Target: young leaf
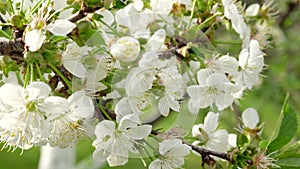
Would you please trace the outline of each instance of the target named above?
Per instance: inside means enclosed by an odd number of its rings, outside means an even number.
[[[287,103],[288,96],[287,96],[284,103],[279,120],[281,120],[280,125],[280,127],[276,138],[269,144],[268,149],[269,152],[273,152],[280,149],[288,143],[289,143],[291,139],[295,136],[297,129],[298,124],[297,119],[297,115],[294,109],[290,106],[288,102]]]

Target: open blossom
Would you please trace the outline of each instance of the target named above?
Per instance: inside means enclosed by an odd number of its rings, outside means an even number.
[[[47,30],[51,32],[54,35],[61,36],[65,36],[73,30],[76,26],[75,24],[67,20],[58,19],[53,23],[49,23],[51,24],[47,25],[47,21],[51,18],[47,18],[49,17],[49,13],[47,12],[44,16],[44,12],[41,7],[38,13],[27,27],[24,41],[29,50],[33,52],[38,51],[41,47],[43,43],[46,38],[46,34],[45,36]]]
[[[178,101],[178,100],[182,98],[183,96],[183,79],[181,75],[179,73],[176,66],[171,66],[169,67],[161,70],[158,75],[160,77],[160,81],[165,88],[164,94],[160,99],[158,105],[159,110],[162,115],[166,116],[169,114],[170,108],[175,111],[179,113],[180,105]]]
[[[3,85],[0,89],[0,99],[3,106],[1,106],[0,133],[0,138],[1,142],[5,142],[4,147],[14,147],[13,151],[17,147],[24,149],[28,149],[35,145],[43,145],[47,143],[48,131],[47,127],[46,117],[56,116],[64,112],[68,109],[68,103],[66,99],[60,97],[54,96],[49,96],[51,90],[49,86],[44,83],[40,82],[33,82],[25,88],[22,87],[17,84],[13,84],[9,83]]]
[[[218,151],[222,152],[226,152],[230,146],[229,145],[229,136],[227,131],[223,129],[219,130],[217,130],[218,125],[219,113],[209,112],[206,116],[204,120],[204,124],[193,125],[192,132],[193,137],[197,138],[199,140],[197,140],[192,144],[197,145],[198,145],[206,148],[210,150]]]
[[[49,137],[49,144],[54,147],[55,146],[62,148],[70,147],[80,138],[86,135],[84,127],[82,123],[85,119],[89,119],[93,117],[94,111],[94,106],[92,100],[87,96],[86,96],[84,91],[77,91],[70,96],[67,100],[69,104],[69,109],[65,112],[56,117],[52,117],[49,121],[50,136]]]
[[[224,7],[224,16],[229,19],[231,20],[232,26],[235,31],[240,35],[240,37],[243,41],[243,48],[247,47],[250,41],[250,29],[246,24],[243,17],[239,12],[237,7],[235,4],[234,0],[222,0],[222,3]]]
[[[188,146],[182,143],[182,141],[178,139],[169,139],[161,142],[159,146],[159,155],[158,159],[155,160],[150,163],[149,168],[150,169],[165,169],[180,168],[183,164],[184,166],[184,156],[188,155],[190,152],[191,148]]]
[[[98,161],[103,161],[107,160],[108,164],[111,166],[115,166],[127,164],[129,153],[130,152],[137,154],[138,153],[137,146],[139,145],[138,141],[146,138],[150,134],[152,127],[151,125],[141,125],[141,120],[140,122],[138,115],[130,114],[123,117],[118,124],[118,127],[114,122],[107,120],[102,121],[97,124],[95,130],[96,140],[94,140],[93,145],[96,149],[93,154],[93,158]]]
[[[238,70],[238,62],[235,58],[228,55],[223,55],[225,56],[217,57],[219,56],[214,56],[209,59],[205,61],[206,69],[212,73],[214,72],[225,73],[226,73],[232,76],[233,75],[237,74]]]
[[[82,57],[86,55],[88,55],[88,47],[84,46],[85,47],[79,47],[75,42],[71,42],[73,43],[68,44],[65,51],[62,54],[62,59],[64,67],[72,74],[77,77],[81,78],[85,78],[87,73],[86,67],[83,65],[82,61]]]
[[[125,87],[126,94],[129,96],[138,96],[142,94],[144,92],[152,88],[153,82],[156,78],[155,76],[157,73],[157,69],[145,67],[146,68],[141,68],[138,67],[131,69],[126,78]]]
[[[237,85],[233,83],[231,83],[225,75],[226,74],[216,73],[210,74],[207,70],[201,69],[198,73],[197,79],[199,84],[200,85],[194,85],[190,86],[187,88],[187,92],[190,97],[190,99],[188,105],[189,111],[194,114],[197,114],[200,108],[205,108],[214,104],[217,106],[218,110],[222,110],[230,106],[233,102],[235,98],[235,94],[239,92],[241,90],[240,86]]]
[[[115,15],[115,19],[118,26],[118,29],[123,30],[125,26],[127,31],[129,31],[129,34],[136,38],[149,38],[150,32],[148,25],[152,22],[154,21],[154,16],[152,11],[148,9],[143,10],[139,12],[136,8],[136,4],[128,4],[125,8],[118,10],[116,14]],[[138,24],[135,23],[140,23]]]
[[[254,84],[255,85],[259,83],[259,78],[260,74],[263,69],[264,65],[264,54],[260,49],[259,43],[255,40],[251,40],[249,47],[250,48],[243,49],[239,55],[239,66],[242,68],[240,72],[237,76],[235,80],[238,84],[246,86],[250,90]]]

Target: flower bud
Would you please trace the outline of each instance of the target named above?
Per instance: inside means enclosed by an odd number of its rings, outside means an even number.
[[[123,37],[119,39],[118,39],[116,43],[111,46],[110,52],[113,56],[116,59],[122,62],[131,62],[136,60],[139,55],[140,51],[140,45],[138,40],[134,38],[130,37]]]

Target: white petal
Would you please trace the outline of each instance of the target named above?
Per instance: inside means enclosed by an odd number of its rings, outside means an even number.
[[[139,139],[143,139],[147,137],[151,132],[152,126],[150,125],[144,125],[140,126],[137,126],[129,129],[128,132],[125,133],[128,134],[131,138],[141,140]]]
[[[107,158],[109,154],[107,153],[105,153],[104,149],[96,148],[94,152],[93,153],[93,159],[94,159],[100,162],[104,162]]]
[[[141,124],[141,122],[138,116],[134,114],[127,114],[129,115],[125,115],[124,118],[123,116],[119,123],[118,129],[122,131],[125,130],[129,129],[127,128],[135,127],[139,124]]]
[[[137,11],[141,11],[143,9],[144,5],[143,1],[141,0],[134,0],[134,7]]]
[[[128,157],[124,156],[119,156],[116,154],[110,154],[108,158],[107,157],[107,161],[109,165],[109,166],[113,167],[116,166],[125,165],[128,161]]]
[[[158,103],[158,108],[160,113],[164,116],[168,116],[170,107],[168,106],[165,96],[161,98]]]
[[[178,139],[171,139],[167,140],[164,140],[164,141],[160,143],[159,150],[159,151],[161,155],[165,155],[166,153],[172,149],[181,145],[182,145],[182,141]]]
[[[256,16],[258,14],[260,7],[261,6],[257,3],[253,4],[252,4],[246,9],[245,14],[247,16]]]
[[[111,135],[114,132],[115,128],[115,123],[111,121],[107,120],[104,120],[100,122],[96,125],[95,130],[95,134],[97,138],[97,139],[101,139],[107,136],[107,135]],[[94,146],[94,143],[93,144]]]
[[[85,92],[81,90],[74,93],[68,98],[68,102],[72,105],[70,107],[72,112],[78,116],[78,117],[85,118],[92,118],[94,114],[94,106],[93,102],[91,98],[85,95]]]
[[[24,93],[24,88],[17,84],[13,83],[7,83],[0,87],[0,99],[4,102],[2,103],[7,104],[11,106],[17,106],[17,107],[21,106],[24,102],[24,97],[23,99]]]
[[[210,74],[209,70],[207,69],[200,69],[202,70],[198,71],[197,75],[197,79],[199,84],[199,86],[206,86],[207,84],[206,85],[206,80]]]
[[[42,82],[34,82],[30,84],[26,87],[26,90],[32,90],[30,89],[38,90],[38,97],[40,98],[44,98],[48,96],[49,96],[50,92],[51,92],[51,88],[46,83]]]
[[[254,129],[257,125],[259,121],[259,117],[257,111],[253,108],[248,108],[245,110],[244,111],[242,115],[242,119],[245,126],[251,129]]]
[[[51,97],[47,97],[42,103],[38,105],[38,108],[44,112],[45,112],[48,117],[48,118],[52,119],[61,115],[65,113],[69,108],[69,104],[66,99],[61,97],[55,96],[49,96]]]
[[[209,133],[216,130],[216,129],[218,125],[218,123],[219,113],[209,112],[206,116],[204,120],[204,130],[208,133]]]
[[[33,31],[26,32],[25,37],[25,43],[29,48],[29,50],[33,52],[38,51],[41,47],[43,43],[46,38],[46,36],[39,30],[31,30]]]
[[[73,23],[67,20],[63,20],[59,19],[57,20],[55,20],[55,22],[50,24],[47,26],[47,30],[48,30],[53,34],[59,36],[65,36],[71,32],[75,27],[76,29],[76,25]]]
[[[164,29],[160,29],[154,33],[149,39],[147,43],[147,47],[148,47],[152,50],[158,50],[163,44],[165,40],[166,36],[166,31]]]
[[[149,166],[149,169],[162,169],[162,165],[160,160],[159,159],[155,159],[157,160],[152,161]]]
[[[75,76],[79,78],[85,78],[86,76],[86,69],[83,64],[77,61],[64,61],[63,64],[66,69]]]
[[[237,145],[237,135],[235,134],[229,134],[228,137],[229,148],[234,147],[238,146]]]

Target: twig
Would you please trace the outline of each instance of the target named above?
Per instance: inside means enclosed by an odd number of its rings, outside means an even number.
[[[92,8],[86,7],[86,6],[83,2],[81,8],[79,11],[77,15],[69,19],[70,22],[75,22],[82,19],[88,15],[88,13],[90,13],[94,12],[102,7]]]
[[[280,27],[282,27],[286,19],[290,16],[293,11],[299,7],[299,0],[295,0],[297,1],[292,1],[288,3],[288,7],[287,11],[281,14],[278,19],[277,22],[278,23]]]
[[[200,154],[201,154],[202,158],[202,165],[204,165],[206,163],[210,165],[215,163],[215,160],[210,156],[213,156],[221,158],[228,161],[233,164],[234,164],[234,161],[231,154],[223,153],[210,150],[194,145],[190,144],[186,142],[182,142],[185,144],[191,147],[192,149],[193,150]]]
[[[20,38],[16,38],[18,39],[7,41],[0,41],[0,55],[14,55],[18,54],[18,53],[22,55],[22,54],[24,50],[24,43],[22,39]]]

